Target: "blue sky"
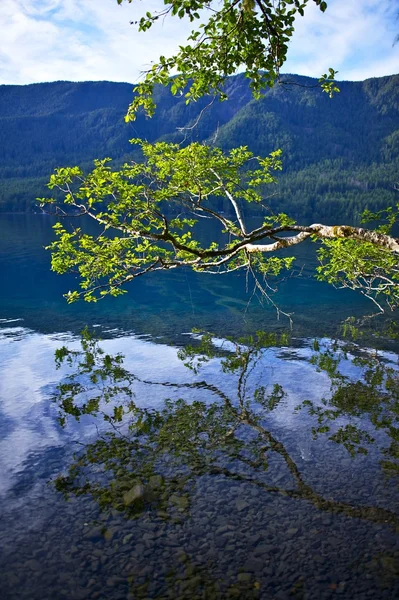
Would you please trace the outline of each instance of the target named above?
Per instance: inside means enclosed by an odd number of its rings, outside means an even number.
[[[21,84],[59,80],[104,80],[134,82],[139,79],[141,71],[146,68],[161,55],[172,54],[179,44],[183,43],[191,26],[175,19],[160,20],[150,32],[140,33],[129,22],[138,18],[147,10],[155,10],[163,6],[162,0],[138,0],[118,6],[116,0],[0,0],[0,84]],[[339,71],[338,79],[357,80],[399,72],[399,43],[392,45],[399,30],[399,0],[328,0],[328,9],[323,15],[312,2],[303,18],[298,19],[284,71],[319,77],[331,66]]]

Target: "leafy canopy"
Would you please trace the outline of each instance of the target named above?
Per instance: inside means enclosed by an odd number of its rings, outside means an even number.
[[[92,301],[109,294],[115,296],[123,293],[122,286],[136,277],[151,271],[186,266],[198,271],[207,270],[228,271],[255,265],[260,273],[277,275],[282,269],[290,266],[293,260],[274,257],[267,259],[255,251],[250,258],[247,249],[248,241],[261,238],[266,231],[275,232],[292,222],[283,214],[264,218],[260,228],[248,233],[242,220],[238,202],[257,203],[262,201],[260,186],[274,182],[273,171],[281,169],[280,150],[265,158],[256,157],[245,147],[235,148],[226,154],[220,149],[195,143],[185,147],[161,142],[154,144],[134,139],[132,143],[141,145],[144,161],[124,164],[119,171],[112,170],[108,159],[95,161],[95,169],[85,177],[78,167],[57,169],[50,179],[49,187],[61,189],[65,194],[65,206],[76,214],[93,219],[101,228],[91,235],[81,228],[75,228],[69,233],[60,222],[55,227],[58,239],[48,247],[52,252],[52,269],[58,273],[78,271],[81,281],[81,291],[68,292],[67,299],[71,302],[83,296],[86,301]],[[202,216],[218,221],[223,242],[204,245],[196,233],[196,226]],[[218,197],[230,199],[237,210],[238,222],[214,210],[213,205]],[[43,205],[54,203],[55,199],[41,199]]]
[[[137,23],[139,31],[145,32],[159,20],[169,16],[188,19],[199,24],[188,37],[187,44],[180,46],[178,52],[170,57],[160,56],[159,60],[146,73],[144,79],[134,88],[137,94],[129,108],[126,120],[135,120],[138,108],[143,108],[147,115],[153,116],[156,106],[153,95],[155,85],[170,86],[172,94],[184,95],[188,103],[208,94],[215,94],[221,99],[227,99],[224,84],[227,77],[243,69],[250,82],[254,97],[259,98],[266,87],[272,87],[279,79],[280,70],[287,57],[288,45],[294,31],[295,20],[304,14],[310,0],[224,0],[217,4],[208,0],[164,0],[165,9],[155,13],[147,12]],[[330,95],[339,90],[333,81],[336,73],[332,68],[319,79],[322,89]],[[311,0],[324,12],[327,8],[327,3],[321,0]],[[120,5],[123,0],[117,0]]]
[[[399,242],[390,232],[397,219],[397,210],[386,211],[386,224],[374,230],[350,226],[298,225],[283,213],[262,218],[255,229],[249,229],[245,221],[246,212],[242,205],[249,203],[262,204],[265,185],[275,182],[272,172],[281,169],[279,149],[265,158],[255,156],[245,147],[236,148],[225,154],[221,149],[195,143],[185,147],[161,142],[152,144],[139,140],[131,140],[141,147],[143,162],[125,163],[119,171],[111,170],[108,159],[95,161],[95,169],[86,176],[79,167],[57,169],[48,186],[64,192],[64,209],[56,208],[56,214],[64,216],[72,211],[75,215],[89,217],[101,228],[92,235],[78,227],[69,232],[60,224],[56,225],[57,240],[51,245],[53,270],[59,273],[78,272],[80,279],[80,290],[71,291],[66,296],[70,302],[82,297],[89,302],[110,294],[116,296],[124,292],[123,286],[136,277],[152,271],[185,266],[197,271],[221,273],[244,268],[254,281],[254,288],[270,300],[265,279],[293,266],[294,257],[266,256],[270,253],[298,244],[309,238],[322,242],[318,277],[334,284],[359,290],[374,301],[382,312],[379,296],[385,297],[391,310],[399,301],[399,279],[398,266]],[[151,116],[155,108],[153,93],[155,84],[170,85],[173,94],[184,94],[188,103],[211,92],[225,99],[223,84],[228,76],[243,66],[256,96],[267,86],[272,86],[278,79],[280,66],[284,63],[295,19],[303,14],[310,0],[260,0],[224,1],[219,8],[201,0],[166,0],[164,12],[153,15],[149,13],[139,21],[139,30],[146,31],[162,16],[188,17],[192,21],[208,16],[190,36],[189,43],[170,59],[160,58],[136,89],[137,93],[128,111],[128,119],[133,119],[141,106]],[[217,221],[224,241],[204,244],[198,224],[202,217]],[[332,79],[335,74],[331,69],[322,82],[323,89],[331,94],[337,90]],[[220,197],[230,205],[227,216],[218,207]],[[324,13],[327,3],[313,0]],[[55,203],[55,199],[41,199],[42,204]]]
[[[358,240],[342,238],[325,240],[318,254],[320,265],[317,269],[317,278],[328,282],[338,287],[344,287],[358,291],[374,302],[380,312],[385,312],[381,304],[383,299],[393,311],[399,304],[399,269],[398,252],[391,252],[373,243],[365,241],[359,244]],[[399,203],[394,207],[390,207],[377,213],[373,213],[368,210],[364,211],[362,221],[366,223],[371,221],[383,223],[374,229],[377,234],[389,235],[398,219],[399,213]]]
[[[163,142],[152,144],[134,138],[133,143],[140,146],[143,160],[124,164],[119,170],[112,170],[109,159],[95,161],[95,168],[86,177],[79,167],[60,168],[51,176],[49,186],[64,192],[64,209],[56,207],[55,214],[87,217],[98,225],[94,233],[89,233],[87,227],[76,227],[69,231],[59,222],[55,227],[57,238],[49,247],[52,252],[52,268],[56,273],[78,272],[81,289],[68,292],[67,301],[72,302],[82,297],[87,301],[94,301],[107,295],[117,296],[125,292],[124,286],[135,278],[154,271],[183,267],[219,274],[244,269],[254,284],[254,290],[270,301],[266,280],[292,267],[294,258],[275,255],[278,250],[296,245],[310,238],[322,242],[319,259],[318,277],[336,285],[357,289],[373,300],[382,312],[381,296],[386,299],[390,308],[395,308],[399,300],[398,258],[399,242],[389,234],[397,218],[397,211],[388,211],[385,225],[375,230],[345,226],[299,225],[285,214],[269,215],[263,202],[266,185],[276,182],[273,173],[281,169],[280,151],[273,152],[266,158],[257,157],[245,147],[234,148],[225,154],[220,148],[194,143],[184,147]],[[254,229],[247,226],[247,204],[256,204],[266,211]],[[220,232],[219,241],[204,242],[204,228],[210,220],[217,224]],[[229,207],[229,213],[218,210],[218,199],[223,199]],[[41,198],[42,205],[55,204],[57,200]]]

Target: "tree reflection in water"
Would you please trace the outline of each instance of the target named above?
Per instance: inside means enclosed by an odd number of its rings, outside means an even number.
[[[383,507],[335,500],[318,492],[306,479],[293,455],[269,425],[274,413],[284,404],[286,393],[282,384],[266,385],[259,366],[267,349],[288,346],[288,337],[260,332],[255,336],[239,340],[216,340],[209,334],[199,334],[195,344],[180,351],[180,358],[198,376],[210,360],[220,368],[220,386],[204,380],[186,383],[154,382],[141,379],[124,368],[122,355],[109,356],[86,331],[82,339],[82,351],[76,352],[61,347],[56,356],[58,363],[68,361],[72,372],[60,385],[55,399],[60,408],[60,422],[64,425],[69,417],[80,419],[84,414],[100,417],[108,423],[108,429],[100,431],[97,440],[81,447],[67,473],[56,477],[55,486],[66,497],[87,495],[93,498],[104,512],[118,511],[128,518],[137,518],[150,513],[175,523],[189,515],[196,484],[206,475],[249,484],[266,493],[309,502],[320,511],[397,527],[398,519],[394,512]],[[345,343],[325,344],[315,340],[309,361],[318,370],[328,374],[331,392],[319,401],[305,400],[293,411],[298,415],[308,413],[309,436],[314,439],[325,435],[330,441],[330,452],[338,445],[343,446],[352,457],[376,449],[383,455],[380,464],[388,476],[394,476],[398,468],[399,430],[399,372],[377,352],[362,350],[354,344]],[[144,384],[176,391],[182,397],[166,399],[160,409],[141,407],[136,397],[137,386]],[[270,465],[276,457],[284,464],[283,484],[268,478]],[[211,575],[194,568],[197,585],[214,589]],[[233,378],[236,386],[234,393],[224,391],[223,378]],[[344,373],[350,363],[351,374]],[[194,398],[201,390],[201,399]],[[217,597],[215,590],[208,597]]]

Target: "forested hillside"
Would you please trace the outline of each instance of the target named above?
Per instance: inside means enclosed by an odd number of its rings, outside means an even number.
[[[286,76],[286,83],[269,90],[261,101],[253,101],[246,79],[239,75],[228,80],[229,101],[221,103],[216,101],[204,111],[197,125],[193,127],[209,99],[204,98],[187,106],[183,98],[175,98],[162,88],[158,88],[158,108],[154,119],[139,118],[133,123],[126,124],[123,118],[132,96],[132,85],[106,82],[90,82],[80,83],[60,82],[18,86],[0,86],[0,211],[35,211],[35,197],[46,195],[45,184],[51,171],[58,166],[83,165],[89,169],[92,159],[110,156],[119,164],[133,153],[128,139],[141,136],[150,141],[160,140],[179,141],[207,140],[226,148],[244,144],[257,153],[264,155],[277,148],[282,148],[284,168],[277,186],[266,191],[270,208],[314,220],[355,219],[365,206],[374,209],[381,208],[395,201],[394,187],[399,178],[399,75],[367,80],[363,82],[340,82],[341,92],[331,99],[314,86],[316,80],[295,76]]]

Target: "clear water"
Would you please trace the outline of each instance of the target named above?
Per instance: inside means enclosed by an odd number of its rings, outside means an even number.
[[[365,374],[351,356],[341,359],[340,370],[348,377],[342,388],[332,386],[331,376],[312,362],[311,336],[323,336],[326,349],[342,318],[371,311],[369,305],[354,295],[313,281],[310,277],[313,260],[310,247],[299,256],[305,266],[299,278],[281,283],[276,299],[280,307],[295,314],[290,344],[259,349],[245,376],[246,389],[240,388],[240,369],[224,372],[216,355],[197,373],[187,369],[177,355],[194,326],[213,331],[222,339],[262,331],[286,331],[289,322],[276,319],[274,308],[247,302],[252,294],[241,277],[196,276],[178,271],[138,281],[124,297],[94,305],[67,306],[62,296],[75,282],[49,272],[49,258],[43,247],[51,238],[51,220],[44,216],[1,216],[0,252],[2,291],[0,302],[0,499],[1,597],[7,599],[231,598],[290,599],[373,599],[397,597],[399,564],[397,476],[391,467],[397,455],[397,392],[372,396],[372,403],[365,403],[360,388],[350,386]],[[66,366],[56,369],[53,351],[64,344],[79,349],[78,335],[86,323],[99,333],[106,352],[125,354],[125,367],[137,377],[132,385],[137,411],[152,410],[170,430],[166,442],[157,429],[152,440],[141,437],[145,457],[140,463],[132,448],[126,468],[104,469],[116,460],[110,442],[136,441],[123,424],[118,432],[100,415],[85,414],[78,422],[69,414],[65,427],[60,427],[56,388],[73,371]],[[103,453],[90,463],[67,501],[55,488],[53,480],[77,459],[95,451],[104,439]],[[305,408],[295,410],[305,400],[322,409],[324,400],[340,413],[330,422],[331,432],[312,436],[318,420]],[[348,424],[372,436],[357,445],[368,453],[350,452],[347,444],[329,438]],[[269,394],[277,382],[286,394],[270,410],[253,393],[263,387]],[[397,370],[398,358],[389,342],[377,342],[386,346],[379,356],[385,368]],[[124,494],[138,487],[140,497],[131,503]],[[199,403],[201,419],[189,412],[193,402]],[[88,482],[97,486],[98,496],[83,485]],[[115,400],[103,407],[106,415],[111,414]],[[170,399],[168,420],[163,412],[166,398]],[[144,470],[156,456],[153,474]],[[238,447],[225,442],[233,438]]]

